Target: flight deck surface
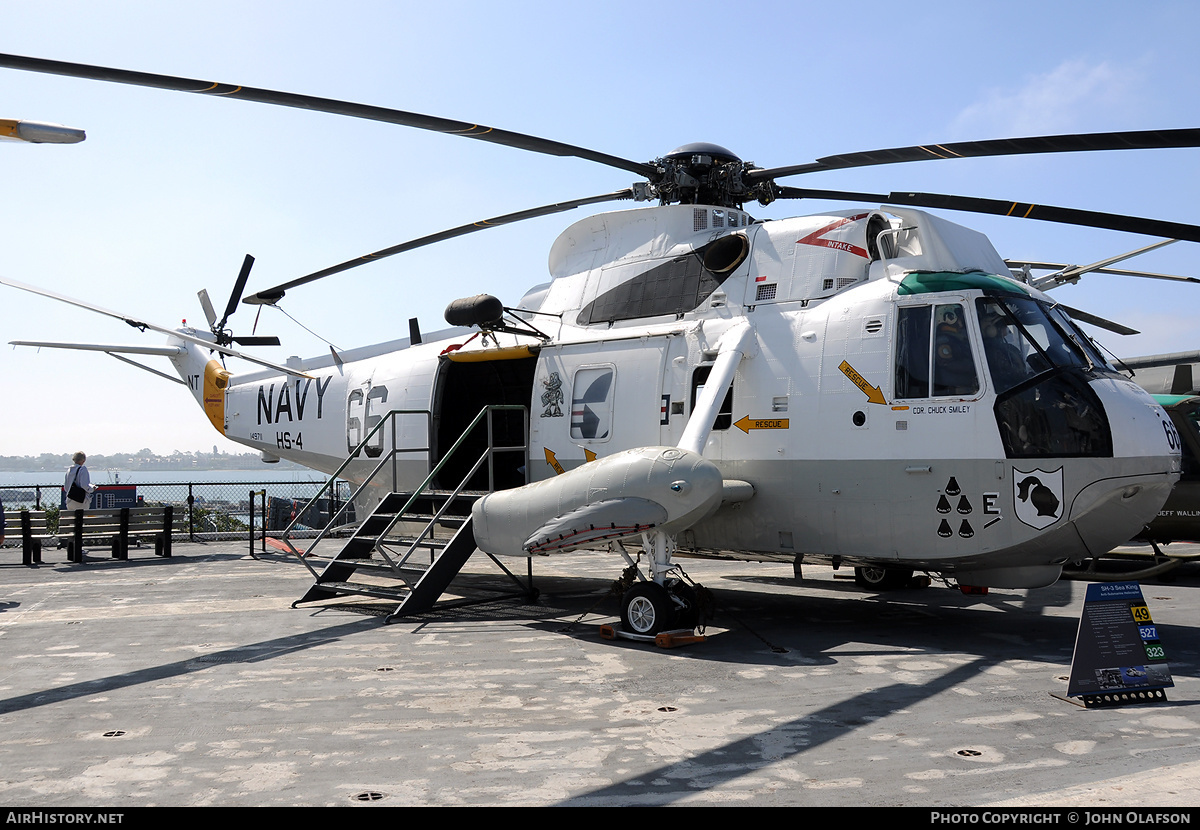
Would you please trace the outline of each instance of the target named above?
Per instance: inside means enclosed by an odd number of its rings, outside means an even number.
[[[177,545],[169,561],[135,550],[123,564],[94,555],[86,566],[67,564],[59,551],[47,550],[39,568],[20,566],[19,549],[0,552],[0,801],[14,807],[469,805],[822,805],[1174,807],[1200,806],[1200,566],[1184,565],[1173,580],[1142,583],[1176,682],[1165,704],[1089,710],[1052,696],[1064,694],[1086,583],[1064,580],[1048,588],[968,596],[940,585],[879,594],[856,588],[848,570],[806,565],[799,583],[790,565],[680,559],[687,573],[713,591],[720,607],[705,642],[671,650],[599,637],[599,626],[616,622],[617,598],[605,595],[621,568],[616,556],[580,552],[534,562],[541,599],[462,608],[382,625],[383,607],[365,600],[289,607],[313,581],[304,567],[279,556],[250,559],[244,541]],[[490,562],[471,559],[460,584],[501,584]]]

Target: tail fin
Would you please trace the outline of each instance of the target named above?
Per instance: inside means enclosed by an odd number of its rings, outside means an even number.
[[[225,435],[225,393],[232,375],[207,349],[172,336],[168,341],[169,345],[178,347],[178,351],[169,358],[177,372],[184,381],[214,427]]]

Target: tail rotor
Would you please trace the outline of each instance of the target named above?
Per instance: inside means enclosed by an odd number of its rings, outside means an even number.
[[[215,310],[209,297],[207,290],[200,290],[198,296],[210,328],[219,345],[226,346],[235,343],[241,346],[276,346],[281,344],[279,338],[274,336],[235,336],[225,327],[230,317],[237,309],[242,297],[254,259],[253,255],[247,254],[237,277],[231,294],[223,315],[218,322]]]

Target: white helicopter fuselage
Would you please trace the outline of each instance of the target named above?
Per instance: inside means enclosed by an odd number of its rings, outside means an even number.
[[[1018,587],[1050,584],[1063,564],[1102,554],[1136,534],[1158,511],[1179,475],[1179,440],[1167,415],[1145,392],[1107,366],[1088,341],[1041,293],[1013,279],[986,237],[918,210],[848,211],[757,224],[740,209],[679,205],[599,214],[572,225],[557,239],[550,256],[551,282],[530,292],[518,306],[546,339],[501,334],[480,338],[463,328],[288,365],[303,376],[264,372],[231,376],[199,347],[184,342],[173,361],[218,430],[243,444],[332,474],[388,410],[409,410],[341,474],[360,482],[383,454],[397,447],[398,487],[415,487],[484,404],[520,404],[528,408],[528,454],[503,474],[500,487],[545,480],[629,449],[686,445],[691,440],[727,481],[751,486],[675,536],[680,552],[768,560],[833,560],[948,573],[964,584]],[[689,425],[709,376],[735,334],[740,340],[731,384],[712,427]],[[529,550],[510,545],[496,553],[527,555]],[[583,493],[585,502],[621,494]]]

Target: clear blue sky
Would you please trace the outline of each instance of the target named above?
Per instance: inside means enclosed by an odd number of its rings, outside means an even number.
[[[0,8],[0,51],[341,98],[493,125],[646,161],[693,140],[719,143],[764,167],[794,164],[839,152],[970,139],[1073,132],[1200,126],[1200,5],[1189,1],[1034,3],[612,2],[586,5],[555,2],[210,2],[202,5],[43,0]],[[204,321],[195,293],[205,287],[222,306],[245,252],[258,257],[249,289],[263,288],[363,253],[475,219],[626,187],[632,175],[576,159],[559,159],[399,127],[242,102],[0,70],[0,114],[85,127],[89,140],[76,146],[0,145],[0,273],[168,325]],[[84,451],[242,449],[217,436],[185,390],[101,355],[22,350],[0,347],[0,455]],[[557,233],[585,213],[580,211],[486,232],[369,266],[289,294],[284,307],[302,322],[343,349],[406,335],[412,315],[432,331],[450,299],[487,291],[510,303],[546,276],[546,256]],[[801,177],[788,184],[865,191],[922,190],[1070,206],[1200,224],[1200,149],[910,164]],[[1200,349],[1200,287],[1094,276],[1057,293],[1062,301],[1144,330],[1137,338],[1102,337],[1120,355]],[[1004,256],[1085,263],[1148,243],[1144,237],[992,217],[945,214],[988,234]],[[0,338],[158,342],[115,321],[0,288]],[[286,343],[267,358],[322,353],[326,346],[269,308],[258,326]],[[1200,276],[1200,246],[1180,242],[1129,266]],[[835,204],[783,202],[751,210],[763,219],[835,208]],[[243,308],[232,322],[247,333],[254,313]]]

